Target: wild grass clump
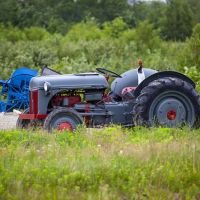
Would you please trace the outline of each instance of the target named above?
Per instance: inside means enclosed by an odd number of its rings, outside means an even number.
[[[118,126],[101,129],[87,129],[81,128],[75,133],[64,132],[62,133],[49,134],[39,131],[32,132],[28,131],[0,131],[0,199],[200,199],[200,137],[199,130],[157,128],[147,129],[139,127],[131,129],[124,129]]]

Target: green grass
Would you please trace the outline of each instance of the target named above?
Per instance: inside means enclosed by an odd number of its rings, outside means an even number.
[[[123,129],[120,127],[110,127],[103,129],[79,129],[75,134],[71,133],[57,133],[50,135],[39,130],[34,132],[28,131],[0,131],[0,199],[73,199],[106,199],[121,200],[136,199],[200,199],[200,130],[178,129],[168,129],[164,128],[152,129],[139,128],[129,129]]]

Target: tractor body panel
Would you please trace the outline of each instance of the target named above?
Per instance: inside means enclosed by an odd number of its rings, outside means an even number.
[[[121,75],[123,77],[121,78],[117,78],[112,82],[111,87],[111,92],[115,95],[122,96],[122,90],[127,87],[137,87],[138,85],[138,69],[134,69],[126,72]],[[145,69],[143,69],[145,77],[146,78],[154,74],[158,72],[155,70],[143,68]]]
[[[57,89],[55,90],[61,89],[59,90],[66,89],[104,89],[108,87],[108,83],[105,78],[105,77],[97,73],[81,73],[83,74],[79,74],[59,75],[53,75],[37,77],[32,78],[31,82],[30,83],[30,91],[41,89],[43,89],[45,81],[46,82],[48,82],[51,86],[52,90]]]
[[[102,92],[108,87],[108,83],[105,78],[105,77],[96,73],[86,73],[88,74],[82,73],[84,74],[66,75],[55,75],[36,77],[32,78],[30,84],[30,100],[31,102],[35,102],[37,103],[32,103],[33,107],[37,107],[36,112],[37,109],[37,114],[46,114],[50,100],[57,94],[66,91],[70,93],[76,90],[76,91],[80,90],[84,90],[84,96],[87,102],[88,101],[92,101],[101,100],[102,98]],[[44,83],[47,82],[51,85],[51,89],[48,95],[45,93],[44,88]],[[64,106],[64,101],[63,104],[58,106]],[[69,100],[66,97],[65,101]]]
[[[133,125],[132,114],[132,110],[134,103],[134,101],[128,101],[126,102],[120,102],[122,103],[116,102],[108,102],[104,104],[97,105],[91,104],[86,104],[80,103],[82,104],[76,104],[74,107],[75,110],[80,113],[83,117],[85,116],[89,116],[91,121],[90,124],[93,126],[100,126],[112,124],[131,125]]]
[[[145,87],[151,82],[157,79],[169,77],[174,78],[178,78],[185,81],[186,82],[187,82],[193,86],[195,88],[196,86],[194,82],[188,77],[183,74],[180,73],[175,71],[161,71],[163,72],[158,72],[151,75],[147,77],[146,78],[144,81],[139,84],[134,92],[135,97],[136,97],[140,94],[141,90]]]

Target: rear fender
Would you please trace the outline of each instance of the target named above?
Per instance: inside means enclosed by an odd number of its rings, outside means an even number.
[[[140,83],[134,92],[134,96],[136,97],[140,95],[141,90],[145,87],[151,82],[158,79],[167,77],[178,78],[189,83],[195,88],[196,86],[196,84],[188,77],[183,74],[179,73],[180,72],[170,71],[161,71],[163,72],[159,72],[152,75],[146,78],[145,80]]]

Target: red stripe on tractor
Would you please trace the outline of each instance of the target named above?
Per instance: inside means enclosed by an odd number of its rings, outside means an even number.
[[[30,107],[30,111],[28,112],[33,113],[33,104],[32,106],[33,103],[32,92],[29,92],[29,97]]]
[[[36,119],[45,119],[47,116],[47,114],[20,114],[19,117],[21,119],[31,119],[29,120]]]
[[[33,104],[33,112],[34,114],[38,113],[38,90],[34,91],[33,92],[33,100],[32,98]]]
[[[29,93],[31,94],[29,96],[30,100],[30,113],[33,114],[37,114],[38,112],[38,90],[36,90]]]

